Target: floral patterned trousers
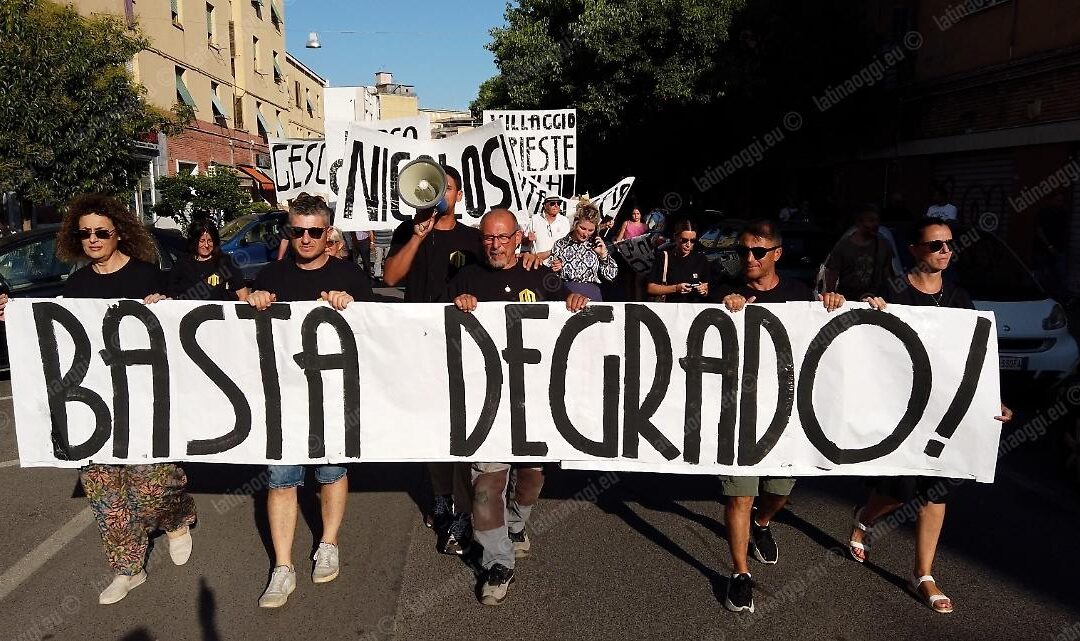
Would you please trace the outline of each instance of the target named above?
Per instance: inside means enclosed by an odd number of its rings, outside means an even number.
[[[148,546],[150,532],[159,529],[172,532],[196,521],[196,508],[193,500],[185,491],[187,481],[186,474],[178,465],[165,463],[145,465],[91,465],[80,469],[80,478],[95,517],[109,564],[116,574],[134,575],[142,571]]]

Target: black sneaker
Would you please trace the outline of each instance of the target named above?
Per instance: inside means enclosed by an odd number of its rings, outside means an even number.
[[[432,508],[430,512],[425,518],[425,524],[428,528],[432,528],[440,532],[445,532],[453,520],[453,501],[451,496],[447,495],[436,495],[434,498]]]
[[[752,592],[752,582],[750,574],[735,574],[729,580],[727,586],[727,593],[724,604],[727,609],[733,612],[748,612],[753,613],[755,609]]]
[[[769,526],[759,526],[754,518],[751,518],[751,534],[749,544],[749,550],[756,559],[762,563],[767,564],[773,564],[777,563],[778,557],[778,547],[771,533]]]
[[[495,562],[486,572],[482,582],[479,587],[479,599],[485,605],[499,605],[506,599],[509,585],[514,581],[514,570]]]
[[[472,537],[471,516],[468,512],[456,516],[449,526],[445,540],[440,551],[445,554],[462,555],[467,554],[471,545]]]

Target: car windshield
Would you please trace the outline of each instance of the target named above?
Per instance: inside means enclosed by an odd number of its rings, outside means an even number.
[[[45,283],[58,283],[65,279],[73,267],[55,256],[55,235],[27,243],[13,246],[0,254],[0,273],[14,292]]]
[[[257,215],[247,215],[235,219],[227,224],[220,230],[219,235],[221,242],[227,242],[243,230],[246,225],[257,219]]]
[[[977,240],[965,246],[964,240],[974,235],[973,231],[958,234],[956,255],[951,269],[955,271],[958,284],[965,289],[973,300],[994,301],[1020,301],[1043,300],[1048,296],[1026,266],[1003,241],[989,233],[977,234]]]

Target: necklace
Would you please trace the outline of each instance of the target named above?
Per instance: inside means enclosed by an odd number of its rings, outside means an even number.
[[[926,294],[931,298],[935,305],[940,308],[943,297],[943,290],[936,294]]]

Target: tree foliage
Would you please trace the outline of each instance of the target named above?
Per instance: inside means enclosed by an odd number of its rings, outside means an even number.
[[[190,109],[164,112],[145,101],[145,89],[136,83],[125,65],[149,43],[140,33],[110,16],[83,18],[73,8],[44,0],[0,0],[0,190],[13,191],[33,201],[62,204],[79,192],[96,191],[115,194],[127,194],[146,167],[134,154],[133,142],[158,131],[175,132],[191,121]]]
[[[160,198],[153,211],[159,216],[172,218],[181,228],[186,230],[194,215],[203,212],[208,213],[218,226],[258,208],[252,205],[248,190],[241,185],[239,177],[230,169],[222,169],[210,174],[179,174],[158,179],[156,184],[160,194]]]

